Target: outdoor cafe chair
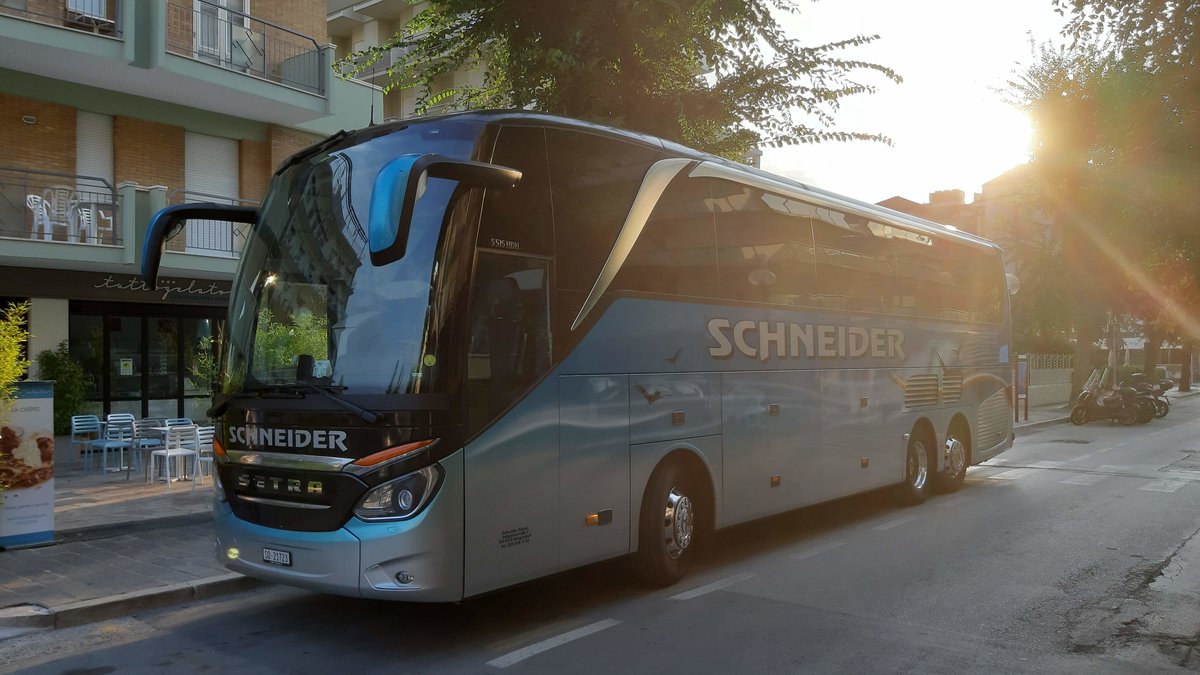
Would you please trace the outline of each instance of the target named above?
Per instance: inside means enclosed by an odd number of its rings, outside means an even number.
[[[193,425],[193,421],[189,418],[184,417],[182,418],[167,418],[165,421],[165,426],[169,427],[176,426],[180,426]]]
[[[97,415],[76,415],[71,417],[71,434],[70,445],[73,455],[77,446],[79,448],[78,461],[83,462],[86,456],[86,469],[91,470],[92,453],[88,452],[91,443],[99,438],[101,434],[101,424]]]
[[[216,427],[209,425],[197,427],[197,454],[192,488],[194,492],[197,482],[201,482],[205,474],[204,468],[207,467],[209,476],[212,472],[214,459],[213,438]]]
[[[165,477],[169,489],[171,487],[172,477],[171,465],[178,459],[192,458],[192,474],[196,473],[197,450],[193,449],[199,445],[196,425],[175,425],[167,429],[164,447],[151,451],[150,455],[149,472],[155,482],[161,477]]]
[[[136,457],[139,466],[144,466],[143,461],[145,452],[162,446],[163,442],[159,428],[163,426],[162,420],[155,418],[146,418],[134,421],[134,433],[131,451]],[[126,478],[128,479],[133,467],[132,460],[128,466]]]
[[[132,449],[134,434],[134,419],[131,414],[123,413],[114,413],[107,416],[104,427],[103,438],[92,442],[90,448],[102,451],[102,471],[108,472],[108,451],[119,452],[120,462],[114,471],[119,471],[124,463],[124,454],[126,449]]]

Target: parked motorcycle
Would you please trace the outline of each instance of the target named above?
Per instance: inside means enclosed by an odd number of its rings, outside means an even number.
[[[1157,383],[1151,383],[1143,373],[1132,373],[1128,381],[1121,384],[1135,387],[1140,395],[1144,395],[1150,399],[1155,409],[1154,417],[1164,418],[1169,413],[1169,399],[1164,393],[1176,384],[1171,379],[1164,379]]]
[[[1139,409],[1136,390],[1132,387],[1119,387],[1115,390],[1102,388],[1100,372],[1095,371],[1084,386],[1072,408],[1070,419],[1073,424],[1080,425],[1092,420],[1106,419],[1115,420],[1119,423],[1126,426],[1138,423],[1140,419],[1145,418],[1146,410],[1145,404]],[[1152,410],[1149,418],[1153,418]]]

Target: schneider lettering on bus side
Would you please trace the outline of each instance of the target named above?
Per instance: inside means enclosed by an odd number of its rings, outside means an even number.
[[[328,430],[278,429],[255,427],[234,426],[229,428],[229,434],[231,439],[248,447],[273,447],[293,449],[311,448],[321,450],[338,450],[343,453],[349,451],[344,443],[347,435],[345,431]]]
[[[858,326],[805,324],[746,320],[735,322],[722,318],[712,318],[707,325],[710,336],[716,341],[716,345],[709,348],[710,357],[719,358],[730,358],[736,349],[743,355],[765,361],[771,358],[846,358],[868,357],[904,360],[906,356],[903,350],[904,334],[901,330],[885,328],[867,328]]]

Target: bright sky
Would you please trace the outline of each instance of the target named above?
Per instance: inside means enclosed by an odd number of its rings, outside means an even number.
[[[962,188],[969,202],[984,182],[1025,161],[1030,127],[1024,116],[1004,103],[1002,90],[1015,71],[1031,62],[1030,35],[1037,42],[1062,42],[1057,33],[1064,20],[1053,12],[1051,0],[1006,0],[1002,3],[979,0],[798,0],[802,14],[778,16],[788,33],[808,45],[844,39],[856,34],[880,34],[876,43],[843,52],[843,58],[871,61],[893,68],[905,79],[899,86],[879,76],[879,93],[848,98],[835,118],[841,130],[883,133],[893,138],[894,146],[866,142],[828,143],[764,149],[763,169],[873,203],[897,195],[925,203],[931,191]]]

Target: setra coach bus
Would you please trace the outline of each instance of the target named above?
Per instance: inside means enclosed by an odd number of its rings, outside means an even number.
[[[454,601],[594,562],[629,555],[638,577],[663,586],[678,581],[713,530],[865,491],[892,486],[910,503],[961,486],[967,468],[1011,447],[1012,423],[1008,289],[1000,248],[974,235],[822,190],[655,138],[569,119],[521,111],[489,111],[404,121],[337,134],[289,158],[276,172],[260,208],[197,204],[168,207],[154,217],[147,235],[142,276],[154,286],[165,239],[191,219],[250,224],[230,300],[215,401],[215,527],[218,555],[229,569],[254,577],[338,594],[410,601]]]

